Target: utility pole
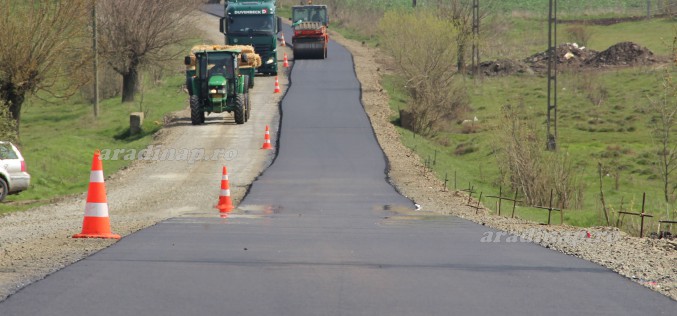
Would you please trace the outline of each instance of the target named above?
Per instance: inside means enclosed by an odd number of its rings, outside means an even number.
[[[92,8],[92,15],[93,51],[94,63],[93,61],[94,77],[94,102],[93,107],[94,117],[97,118],[99,114],[99,88],[98,57],[98,51],[97,44],[98,40],[97,23],[96,4],[96,0],[94,0]]]
[[[415,8],[417,5],[417,0],[412,0],[413,2],[413,7]]]
[[[651,0],[647,0],[647,19],[650,19],[651,17]]]
[[[549,2],[548,51],[548,90],[547,94],[548,98],[547,109],[547,150],[554,151],[557,149],[557,141],[558,137],[557,126],[557,56],[556,48],[557,38],[557,0],[550,0]],[[550,133],[552,128],[554,133]]]
[[[473,75],[476,79],[479,73],[479,65],[480,61],[479,52],[479,29],[480,25],[479,6],[479,0],[473,0],[473,15],[472,30],[473,34],[472,55],[472,63]]]

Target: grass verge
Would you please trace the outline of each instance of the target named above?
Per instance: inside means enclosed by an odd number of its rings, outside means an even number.
[[[165,114],[185,108],[186,95],[181,88],[185,80],[184,72],[176,70],[158,82],[147,82],[145,86],[152,87],[137,95],[135,103],[121,103],[119,97],[101,101],[99,118],[93,118],[92,105],[77,97],[67,100],[43,100],[34,96],[26,101],[22,115],[21,138],[21,150],[32,178],[29,190],[8,197],[4,203],[0,204],[0,214],[28,209],[43,204],[47,204],[51,199],[61,196],[86,192],[88,186],[92,155],[96,149],[114,149],[119,148],[140,150],[152,142],[152,135],[162,127]],[[129,137],[129,113],[140,111],[145,113],[143,132]],[[131,160],[108,160],[104,162],[104,174],[110,175],[128,166],[132,161]]]

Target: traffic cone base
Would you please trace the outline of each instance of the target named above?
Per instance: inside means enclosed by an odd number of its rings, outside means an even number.
[[[77,234],[72,236],[72,238],[100,238],[115,239],[119,239],[122,237],[120,235],[112,233],[109,228],[110,226],[110,222],[108,217],[89,217],[85,220],[89,223],[85,224],[93,228],[88,229],[88,233],[84,233]],[[83,226],[85,225],[83,222]]]
[[[90,176],[90,181],[88,189],[85,211],[81,233],[71,236],[74,238],[97,238],[120,239],[120,235],[113,234],[110,229],[110,222],[108,212],[108,207],[104,179],[102,162],[100,158],[100,151],[97,150],[94,154]]]

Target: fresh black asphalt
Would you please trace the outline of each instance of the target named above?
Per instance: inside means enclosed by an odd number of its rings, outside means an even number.
[[[291,316],[354,315],[675,315],[676,303],[600,266],[529,243],[481,242],[482,237],[493,230],[453,217],[420,217],[412,215],[413,203],[398,193],[386,180],[386,161],[360,102],[359,84],[354,74],[351,55],[342,47],[332,41],[328,60],[295,60],[289,90],[281,105],[283,115],[277,148],[279,153],[272,166],[255,181],[238,211],[226,218],[220,218],[215,210],[205,210],[205,215],[170,219],[126,237],[114,245],[25,288],[0,304],[0,315],[55,315],[86,316],[99,314],[112,315],[287,315]]]

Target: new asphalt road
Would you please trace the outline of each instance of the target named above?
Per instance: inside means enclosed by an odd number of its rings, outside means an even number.
[[[0,315],[188,315],[287,315],[291,316],[352,315],[675,315],[677,303],[597,265],[528,243],[480,242],[488,228],[456,218],[417,216],[410,201],[396,192],[386,179],[386,163],[360,101],[360,86],[354,74],[351,55],[342,47],[332,41],[328,60],[297,60],[290,76],[291,85],[281,105],[282,119],[276,161],[253,184],[248,195],[238,209],[226,218],[220,218],[216,210],[210,209],[165,221],[124,238],[116,244],[27,287],[0,304]]]

